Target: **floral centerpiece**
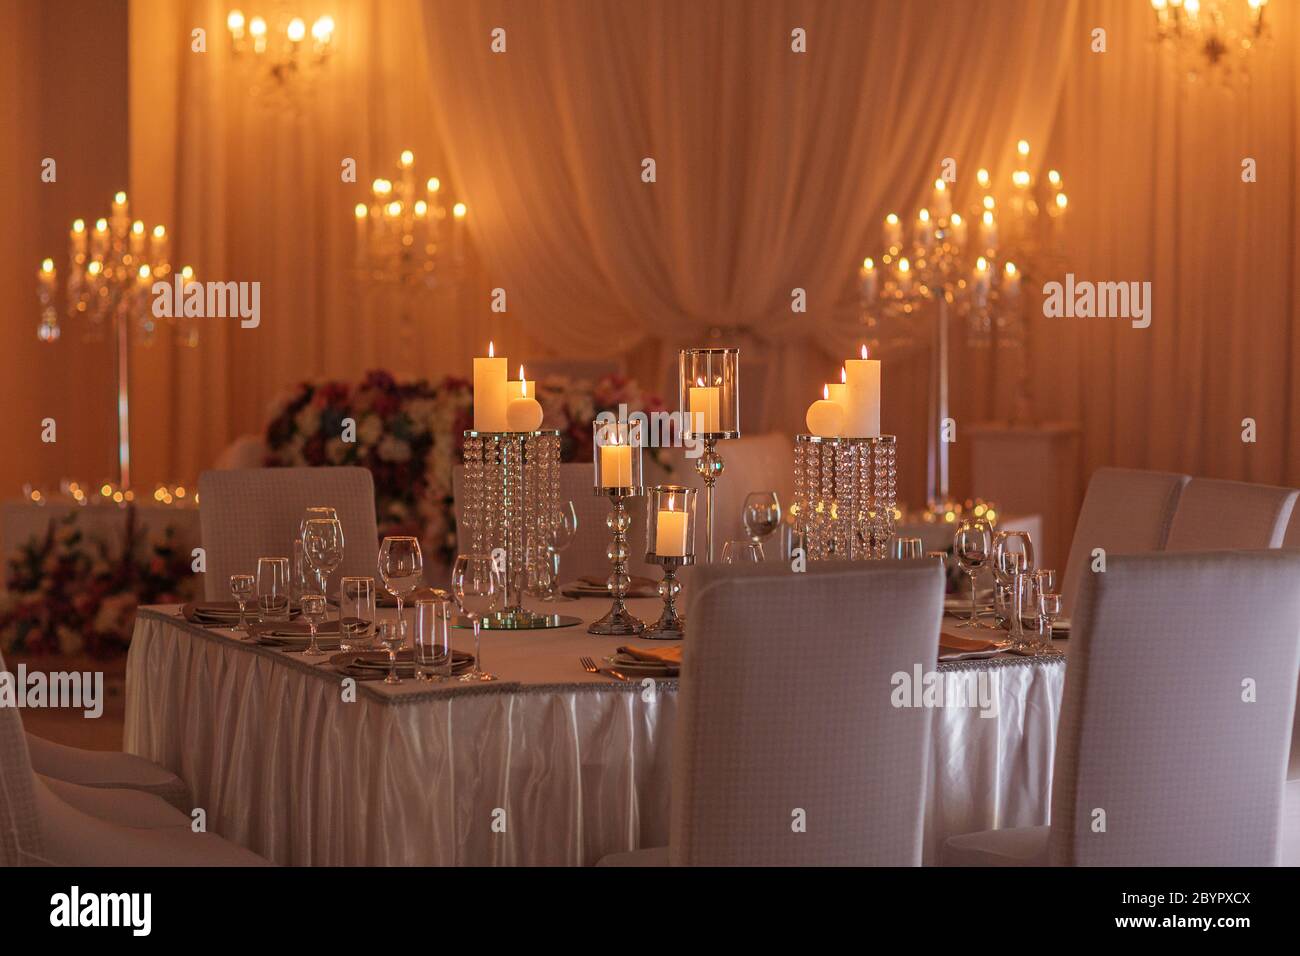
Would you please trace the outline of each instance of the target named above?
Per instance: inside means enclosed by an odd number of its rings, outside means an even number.
[[[197,577],[192,572],[189,555],[175,547],[173,529],[167,528],[162,535],[147,541],[135,533],[134,509],[129,509],[123,552],[115,556],[105,542],[88,539],[77,524],[77,512],[52,522],[44,539],[33,537],[8,562],[5,593],[0,596],[0,649],[4,652],[87,654],[100,658],[120,653],[129,646],[137,607],[142,604],[173,603],[189,600],[197,590]]]
[[[447,377],[435,385],[425,380],[398,381],[386,371],[371,371],[356,385],[336,381],[301,383],[274,408],[266,433],[267,466],[359,466],[368,469],[374,478],[379,534],[411,534],[420,538],[432,558],[449,563],[457,553],[452,478],[454,466],[462,461],[463,432],[472,427],[472,386],[465,378]],[[600,411],[616,411],[621,403],[631,410],[662,411],[661,400],[642,391],[634,380],[612,374],[594,382],[553,375],[537,383],[537,397],[545,412],[544,427],[560,431],[562,462],[591,460],[591,423]]]

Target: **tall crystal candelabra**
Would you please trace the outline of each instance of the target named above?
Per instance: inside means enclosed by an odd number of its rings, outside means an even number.
[[[420,182],[415,173],[415,156],[409,148],[400,154],[395,178],[377,178],[371,183],[371,201],[356,203],[355,274],[364,291],[372,297],[391,296],[397,306],[403,339],[409,344],[413,336],[415,308],[440,284],[456,282],[463,276],[465,255],[467,206],[464,202],[454,201],[448,210],[443,182],[435,175]]]
[[[859,274],[862,319],[873,351],[896,352],[928,339],[931,357],[927,441],[927,510],[931,516],[952,510],[948,447],[941,434],[949,412],[950,315],[954,311],[966,318],[970,345],[1021,349],[1012,414],[1016,422],[1030,422],[1033,412],[1028,354],[1030,329],[1022,285],[1041,286],[1044,277],[1061,265],[1064,219],[1068,204],[1060,173],[1053,168],[1038,182],[1029,169],[1029,143],[1022,139],[1016,145],[1016,161],[1006,184],[996,184],[986,168],[976,171],[977,196],[964,215],[953,208],[953,182],[936,179],[930,205],[919,210],[907,230],[899,215],[891,212],[884,221],[882,255],[865,259]]]
[[[43,259],[37,274],[40,317],[37,333],[41,342],[56,343],[62,336],[61,316],[80,327],[90,341],[102,340],[107,333],[113,337],[116,381],[117,486],[124,492],[130,489],[130,345],[133,329],[145,344],[151,344],[158,328],[151,306],[151,288],[156,281],[180,281],[182,288],[193,281],[193,270],[187,266],[174,278],[170,257],[170,238],[161,224],[149,231],[142,220],[131,221],[127,193],[119,192],[113,197],[109,217],[97,219],[93,230],[87,230],[85,219],[76,219],[70,230],[67,275],[63,290],[63,309],[59,310],[59,270],[53,258]],[[178,330],[178,344],[197,345],[197,327],[190,318],[171,318]]]
[[[797,434],[794,453],[795,511],[798,529],[808,560],[856,560],[884,558],[890,537],[894,534],[897,493],[896,436],[877,438],[826,437]]]
[[[463,533],[472,553],[491,555],[504,569],[505,591],[499,608],[483,618],[482,626],[490,630],[516,630],[568,626],[579,622],[577,618],[535,613],[522,608],[524,590],[540,569],[548,566],[546,547],[558,516],[560,432],[542,430],[531,432],[464,432],[465,504],[462,513]]]
[[[717,450],[717,441],[740,438],[739,413],[739,348],[696,348],[681,350],[679,354],[679,408],[683,415],[683,437],[701,440],[704,450],[696,462],[696,470],[705,483],[705,560],[710,563],[714,560],[715,484],[724,471],[724,462]]]

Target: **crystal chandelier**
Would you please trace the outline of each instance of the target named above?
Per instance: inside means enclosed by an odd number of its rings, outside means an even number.
[[[1151,0],[1156,22],[1154,38],[1161,47],[1172,50],[1177,62],[1191,81],[1213,78],[1229,86],[1248,82],[1251,55],[1271,37],[1264,15],[1268,0]]]
[[[227,27],[235,62],[249,73],[252,92],[268,103],[294,104],[306,85],[328,61],[334,47],[334,21],[328,14],[317,18],[309,28],[303,18],[282,12],[276,14],[271,22],[259,14],[246,18],[242,10],[234,9],[227,16]]]

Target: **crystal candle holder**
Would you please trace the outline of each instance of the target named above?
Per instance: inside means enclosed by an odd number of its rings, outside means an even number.
[[[876,438],[833,438],[797,434],[794,452],[795,502],[792,510],[807,560],[855,560],[884,558],[895,524],[897,480],[895,435]]]
[[[613,566],[607,585],[613,600],[607,615],[588,626],[588,634],[626,636],[642,634],[646,625],[627,610],[624,602],[631,582],[627,567],[628,550],[627,539],[630,517],[627,511],[627,500],[644,494],[642,471],[642,452],[644,440],[643,422],[639,420],[619,422],[606,418],[593,422],[594,494],[609,497],[612,506],[606,522],[613,538],[606,552]]]
[[[677,612],[675,603],[682,587],[676,578],[677,569],[695,563],[695,542],[694,523],[696,507],[697,489],[674,485],[665,485],[648,488],[646,507],[646,561],[664,567],[664,577],[657,588],[665,608],[658,621],[646,628],[644,636],[650,639],[676,639],[684,636],[685,621]]]
[[[681,350],[679,354],[679,405],[683,418],[682,435],[686,438],[697,438],[703,441],[704,450],[696,462],[696,469],[705,484],[705,560],[712,563],[714,554],[714,487],[725,466],[716,446],[718,441],[740,437],[739,414],[739,348],[700,348]]]

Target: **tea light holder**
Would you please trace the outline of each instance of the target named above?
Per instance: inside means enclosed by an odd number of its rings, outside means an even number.
[[[627,535],[630,524],[626,501],[645,494],[642,472],[643,424],[640,420],[622,422],[604,418],[593,421],[594,495],[609,497],[612,509],[605,521],[613,537],[606,553],[613,567],[607,585],[612,597],[612,605],[606,615],[588,626],[588,634],[619,636],[640,635],[645,629],[645,624],[630,613],[625,606],[625,598],[630,585],[627,563],[628,554]]]
[[[664,576],[658,586],[658,592],[665,606],[658,621],[646,627],[643,637],[649,639],[679,639],[684,636],[685,621],[677,612],[676,599],[682,588],[676,577],[677,569],[695,563],[695,536],[694,531],[697,489],[674,485],[662,485],[647,489],[646,516],[646,561],[663,566]]]
[[[714,486],[724,470],[724,462],[716,448],[718,440],[740,438],[739,417],[739,348],[682,349],[679,354],[679,407],[684,419],[682,437],[702,439],[704,449],[695,466],[705,485],[705,560],[711,564],[714,558]]]

